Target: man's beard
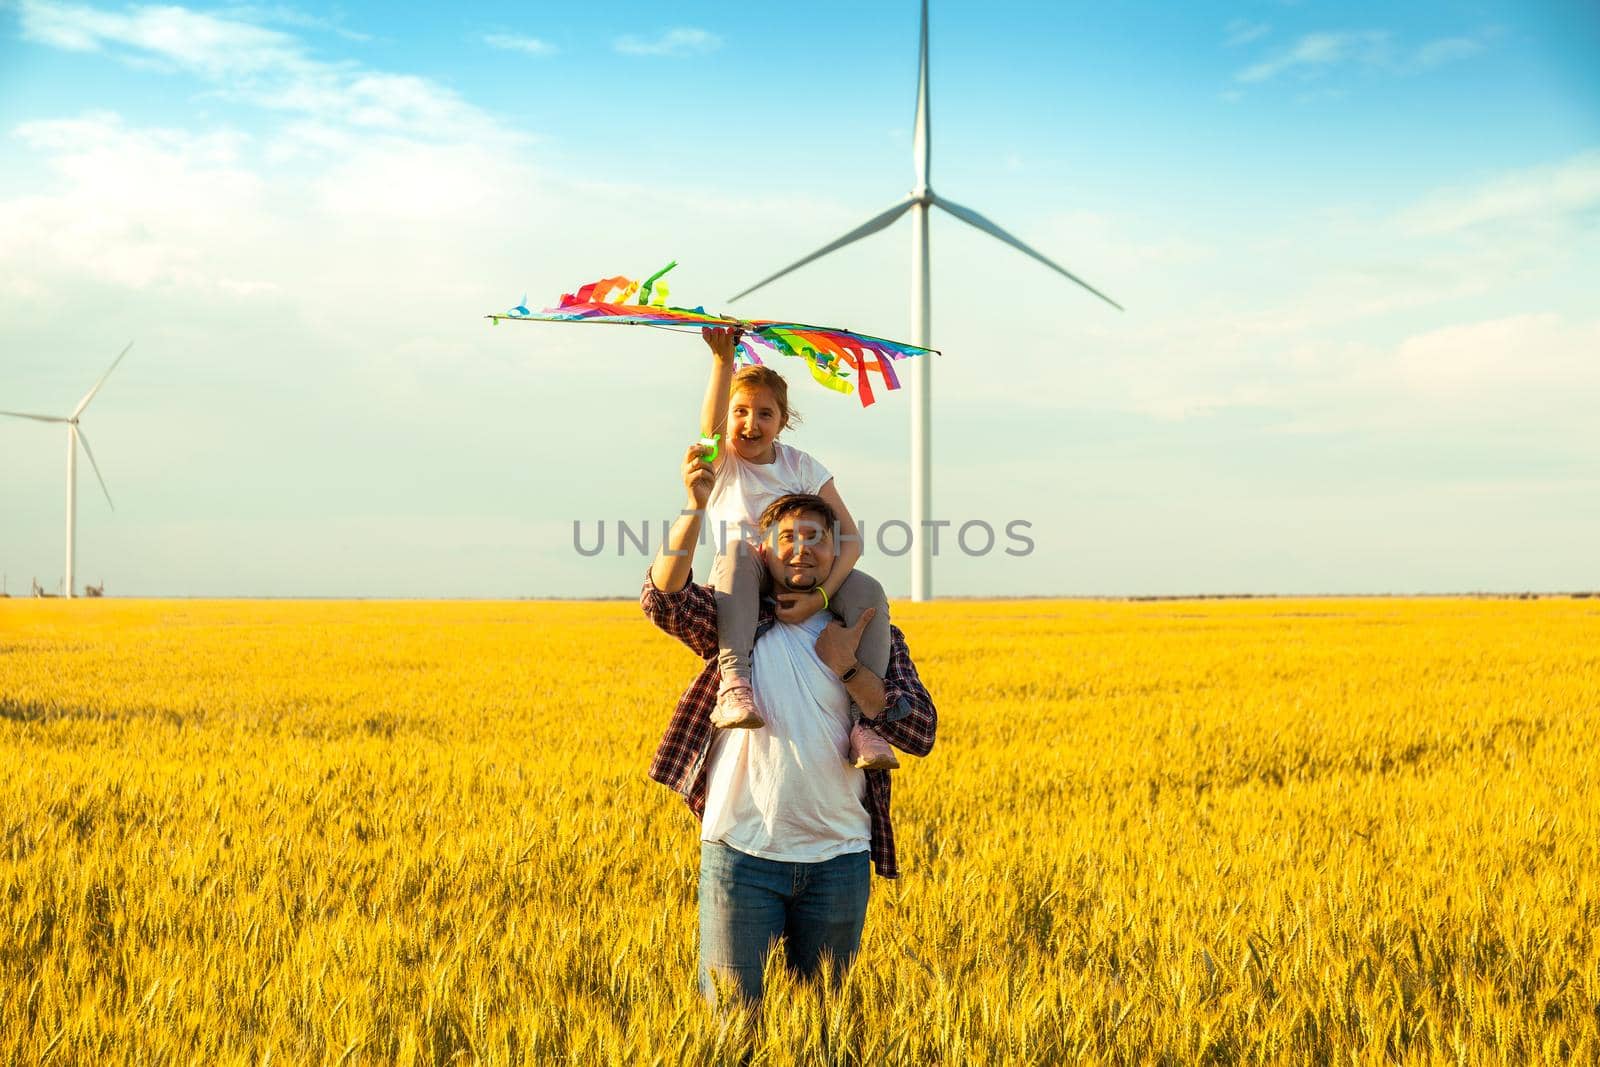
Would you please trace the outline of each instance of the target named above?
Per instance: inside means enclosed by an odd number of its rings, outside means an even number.
[[[784,582],[791,590],[802,591],[808,591],[814,588],[818,583],[816,576],[811,574],[802,574],[784,577]]]

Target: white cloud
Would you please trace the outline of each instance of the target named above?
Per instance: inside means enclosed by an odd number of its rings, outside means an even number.
[[[1270,33],[1270,25],[1263,23],[1254,23],[1244,19],[1236,19],[1229,22],[1226,27],[1224,44],[1228,47],[1236,47],[1258,39]]]
[[[96,285],[225,301],[307,290],[304,307],[322,303],[312,280],[324,273],[374,279],[392,293],[410,283],[405,254],[437,241],[448,226],[484,235],[530,191],[525,137],[500,129],[490,117],[424,77],[314,60],[295,36],[232,19],[173,7],[136,7],[120,12],[34,0],[22,8],[24,34],[51,46],[100,52],[195,75],[222,94],[286,116],[288,122],[250,138],[224,125],[201,130],[132,127],[110,111],[28,122],[10,132],[55,178],[45,192],[0,203],[0,290],[60,304]],[[449,257],[449,271],[460,278],[471,253],[464,245]]]
[[[1392,371],[1394,379],[1431,403],[1446,402],[1499,409],[1516,404],[1521,415],[1537,414],[1552,397],[1600,396],[1600,321],[1570,322],[1553,313],[1532,313],[1443,327],[1408,338],[1395,351]]]
[[[1415,64],[1423,70],[1450,62],[1471,57],[1485,51],[1486,45],[1483,40],[1474,37],[1457,37],[1443,38],[1426,43],[1418,49],[1414,57]]]
[[[1499,224],[1543,221],[1572,216],[1600,208],[1600,154],[1587,154],[1559,164],[1532,168],[1499,177],[1472,188],[1447,190],[1432,196],[1402,213],[1399,222],[1407,232],[1418,235],[1439,235]]]
[[[29,122],[14,131],[23,144],[47,156],[59,180],[55,195],[25,197],[0,203],[0,285],[13,290],[63,276],[139,289],[157,285],[182,285],[203,293],[225,288],[235,292],[261,286],[244,264],[207,254],[222,233],[235,244],[265,235],[260,217],[265,185],[240,159],[248,139],[227,130],[198,135],[171,129],[131,130],[114,114],[99,112],[72,119]]]
[[[495,49],[519,52],[530,56],[541,57],[555,54],[558,50],[553,44],[537,38],[498,33],[484,35],[482,39],[484,43]]]
[[[1337,68],[1349,67],[1392,74],[1414,74],[1483,53],[1495,31],[1489,30],[1475,36],[1455,36],[1429,41],[1414,49],[1401,48],[1388,31],[1369,30],[1310,33],[1301,37],[1288,47],[1237,72],[1234,81],[1241,83],[1264,83],[1288,74],[1306,80],[1324,76]]]
[[[264,6],[260,5],[238,4],[221,9],[220,13],[245,22],[275,24],[330,33],[351,41],[366,42],[373,39],[370,34],[351,30],[343,25],[336,19],[311,14],[283,5]]]
[[[1478,434],[1509,428],[1575,439],[1592,435],[1589,398],[1600,395],[1600,319],[1537,311],[1433,326],[1384,343],[1339,336],[1337,326],[1315,326],[1287,335],[1260,335],[1250,317],[1223,309],[1209,319],[1190,323],[1158,322],[1134,331],[1126,346],[1127,367],[1118,377],[1096,383],[1102,394],[1088,402],[1103,408],[1128,410],[1166,422],[1247,412],[1272,418],[1285,432],[1374,436],[1423,427],[1447,428]]]
[[[472,144],[442,145],[366,139],[350,144],[337,156],[334,165],[311,180],[307,188],[316,194],[316,206],[347,223],[363,216],[418,225],[449,219],[490,220],[499,212],[513,210],[518,200],[517,185],[529,179],[514,161],[490,148]]]
[[[1266,407],[1292,417],[1288,427],[1299,433],[1359,433],[1364,435],[1450,429],[1481,441],[1510,430],[1520,437],[1575,441],[1593,438],[1590,398],[1600,394],[1600,366],[1591,355],[1600,349],[1600,319],[1549,312],[1529,312],[1448,324],[1411,333],[1393,343],[1306,341],[1297,346],[1295,375],[1274,377],[1266,388],[1238,385],[1224,391],[1219,407],[1241,405]]]
[[[1286,50],[1271,58],[1246,68],[1236,75],[1236,81],[1247,83],[1267,81],[1291,70],[1313,75],[1341,63],[1357,60],[1370,64],[1377,63],[1388,48],[1388,33],[1370,31],[1365,32],[1316,33],[1303,36]]]
[[[614,43],[615,50],[620,54],[647,56],[670,56],[674,57],[707,54],[720,48],[722,41],[720,37],[705,30],[694,28],[674,28],[654,38],[643,38],[631,35],[618,38]]]
[[[171,6],[143,6],[116,13],[80,5],[28,0],[20,8],[24,38],[74,51],[109,51],[126,62],[186,72],[217,86],[221,94],[263,107],[296,111],[327,121],[422,136],[468,138],[493,133],[507,135],[488,115],[463,101],[458,94],[425,78],[364,70],[353,64],[327,62],[311,58],[297,37],[248,22]]]
[[[136,7],[123,14],[77,5],[27,0],[21,7],[23,37],[27,39],[71,50],[100,52],[108,45],[122,46],[149,57],[165,60],[210,79],[316,67],[305,59],[294,37],[248,23],[197,13],[181,7]]]
[[[1593,441],[1592,398],[1600,394],[1600,324],[1583,282],[1595,272],[1595,215],[1600,212],[1600,157],[1588,155],[1554,165],[1506,174],[1478,186],[1436,192],[1408,205],[1327,210],[1285,223],[1279,240],[1217,232],[1199,246],[1197,230],[1132,216],[1060,215],[1023,237],[1128,306],[1127,316],[1107,316],[1070,304],[1043,278],[1018,270],[1008,311],[1025,332],[1071,331],[1070,402],[1089,411],[1128,411],[1169,422],[1208,417],[1307,433],[1382,436],[1421,422],[1466,440],[1476,432],[1508,434],[1521,424],[1548,440]],[[967,400],[1058,407],[1062,398],[1046,389],[1022,397],[979,374],[954,386]],[[948,352],[988,343],[986,336],[957,325],[942,328]],[[1064,327],[1031,309],[1058,303],[1074,312]],[[948,258],[962,231],[939,237]],[[965,270],[947,259],[940,279]],[[961,283],[968,290],[985,282],[977,274]],[[953,361],[946,377],[963,373]]]

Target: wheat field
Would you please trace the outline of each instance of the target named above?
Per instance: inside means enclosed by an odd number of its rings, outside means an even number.
[[[697,661],[625,603],[0,601],[0,982],[0,1063],[1132,1063],[1559,1063],[1600,1061],[1600,803],[1592,789],[1600,768],[1600,599],[1524,599],[944,602],[893,606],[941,716],[935,751],[894,773],[902,879],[875,880],[860,960],[838,989],[795,987],[775,961],[760,1016],[713,1019],[694,994],[697,827],[681,800],[643,776],[653,747]]]

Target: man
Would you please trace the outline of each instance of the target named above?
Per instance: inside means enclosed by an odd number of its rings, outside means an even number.
[[[916,673],[901,632],[891,626],[891,657],[886,679],[856,662],[855,651],[872,608],[847,627],[824,612],[796,625],[776,622],[771,599],[763,602],[752,661],[754,697],[767,723],[760,729],[716,730],[710,722],[718,691],[716,600],[712,588],[691,583],[691,562],[714,477],[699,445],[687,452],[682,474],[690,499],[646,576],[640,604],[652,622],[687,645],[707,663],[680,699],[650,768],[650,777],[680,793],[701,821],[699,984],[708,1001],[717,1004],[719,981],[753,1003],[761,998],[763,968],[774,941],[785,941],[789,967],[798,977],[813,978],[827,964],[848,968],[859,947],[872,873],[897,878],[888,771],[856,769],[847,762],[852,699],[885,740],[911,755],[926,756],[934,744],[937,711]],[[807,591],[826,580],[835,559],[836,515],[821,497],[795,493],[773,503],[762,516],[762,560],[777,596]]]

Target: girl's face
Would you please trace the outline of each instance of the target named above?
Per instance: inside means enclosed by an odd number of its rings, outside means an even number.
[[[727,423],[730,442],[742,459],[751,462],[771,462],[774,443],[781,428],[782,417],[777,402],[770,389],[763,386],[743,386],[730,395]]]

